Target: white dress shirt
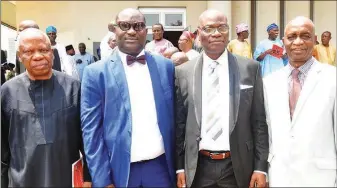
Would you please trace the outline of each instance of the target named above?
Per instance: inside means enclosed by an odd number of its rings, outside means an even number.
[[[136,62],[127,66],[126,59],[127,54],[126,54],[118,50],[119,55],[121,59],[125,72],[129,93],[131,108],[132,119],[131,150],[131,162],[135,162],[140,161],[153,159],[165,153],[163,139],[159,129],[156,109],[154,96],[150,74],[147,63],[143,64]],[[145,54],[144,49],[138,56]]]
[[[229,83],[228,60],[228,53],[226,49],[221,56],[217,60],[213,60],[204,53],[203,52],[202,84],[202,112],[201,135],[201,140],[199,143],[199,150],[222,151],[230,151],[229,138]],[[219,95],[223,96],[223,100],[218,102],[222,103],[218,109],[223,115],[219,121],[220,121],[223,127],[223,132],[215,142],[211,136],[206,134],[207,127],[211,125],[206,125],[206,120],[207,110],[210,108],[207,104],[207,94],[209,81],[207,76],[209,71],[209,65],[214,61],[218,61],[217,69],[219,77]],[[185,171],[183,169],[178,169],[176,172],[177,174]]]
[[[221,56],[217,60],[213,60],[204,53],[203,55],[202,82],[202,111],[201,134],[201,140],[199,144],[199,150],[222,151],[230,151],[229,136],[229,83],[228,60],[228,54],[226,49]],[[207,113],[211,110],[212,106],[209,105],[207,101],[207,96],[209,85],[209,80],[208,76],[209,70],[209,65],[214,61],[219,62],[216,68],[219,76],[219,94],[223,100],[217,102],[221,103],[220,104],[217,110],[223,114],[219,120],[223,131],[219,138],[214,141],[212,138],[212,135],[206,133],[206,131],[210,125],[206,122],[207,117]]]

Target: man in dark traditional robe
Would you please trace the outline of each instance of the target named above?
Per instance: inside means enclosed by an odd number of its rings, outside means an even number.
[[[83,143],[81,134],[80,119],[80,82],[58,71],[52,70],[53,54],[50,41],[46,35],[41,30],[30,28],[21,32],[20,36],[18,56],[20,60],[24,65],[27,71],[6,82],[1,88],[1,187],[72,187],[72,164],[80,158],[79,150],[83,155]],[[90,186],[90,176],[87,169],[86,161],[84,155],[83,166],[84,186]]]

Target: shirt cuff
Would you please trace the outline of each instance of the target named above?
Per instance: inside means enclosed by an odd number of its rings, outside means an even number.
[[[176,171],[176,174],[184,172],[184,169],[180,169]]]
[[[256,170],[254,170],[254,172],[261,173],[267,176],[267,173],[262,171]]]

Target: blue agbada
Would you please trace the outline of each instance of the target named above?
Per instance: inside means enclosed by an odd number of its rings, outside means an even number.
[[[280,59],[268,54],[269,55],[266,55],[262,61],[258,61],[260,62],[261,69],[261,73],[262,77],[263,77],[283,67],[284,67],[284,61],[281,57]],[[253,57],[255,60],[264,52],[270,49],[272,49],[272,47],[274,44],[279,46],[283,48],[283,44],[281,40],[277,39],[274,41],[268,39],[264,39],[266,40],[261,41],[256,48]],[[283,55],[285,52],[284,50]]]
[[[262,61],[260,61],[261,71],[262,78],[270,73],[275,71],[283,67],[287,64],[287,60],[285,60],[281,58],[277,58],[271,55],[267,54]],[[279,46],[283,48],[283,44],[281,40],[277,38],[276,40],[265,39],[258,44],[254,53],[253,58],[256,60],[263,53],[268,50],[272,48],[274,44]],[[275,23],[271,23],[266,29],[269,34],[269,31],[278,27]],[[285,50],[284,49],[283,54],[285,54]]]
[[[90,54],[88,53],[83,54],[85,55],[79,54],[74,55],[74,59],[76,63],[76,69],[79,75],[79,79],[82,80],[82,76],[83,74],[84,68],[92,63],[96,62],[94,61],[94,57]]]

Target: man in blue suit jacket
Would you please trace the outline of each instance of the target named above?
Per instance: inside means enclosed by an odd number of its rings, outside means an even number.
[[[84,144],[87,161],[94,187],[114,186],[119,187],[173,187],[175,183],[174,158],[174,118],[173,107],[174,85],[174,66],[170,60],[145,52],[144,48],[147,32],[144,16],[137,9],[125,9],[118,14],[116,20],[116,33],[118,49],[107,59],[89,66],[85,68],[82,81],[81,116]]]

